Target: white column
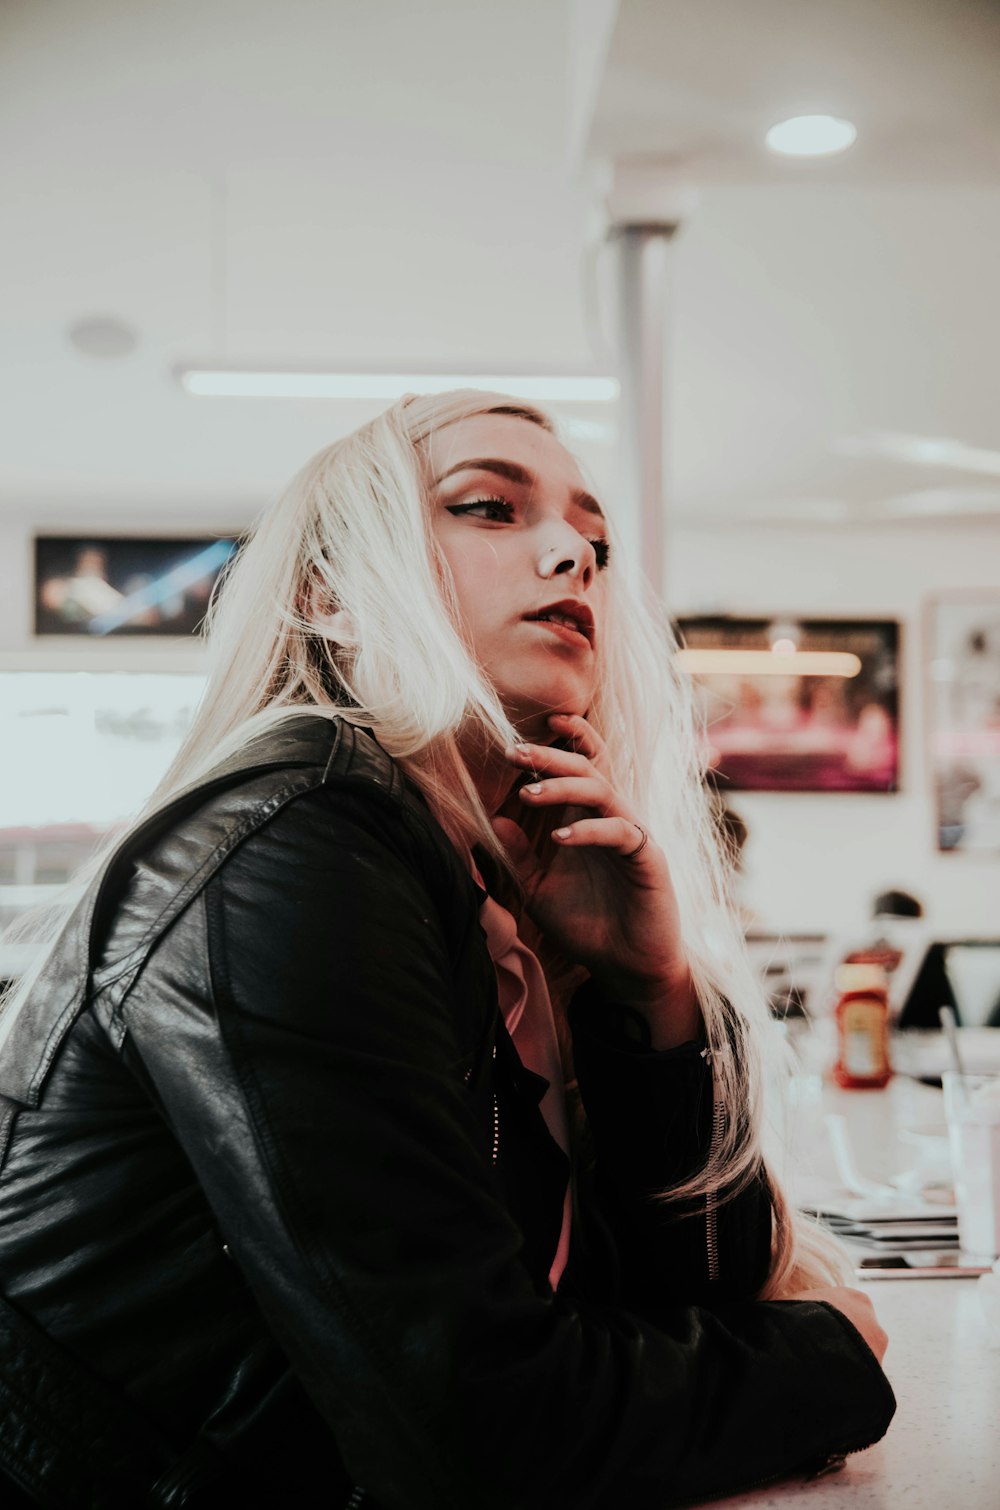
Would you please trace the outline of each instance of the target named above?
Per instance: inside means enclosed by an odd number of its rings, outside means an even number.
[[[666,522],[665,453],[665,354],[668,260],[671,240],[677,228],[676,221],[640,220],[612,224],[609,234],[615,248],[618,297],[617,353],[620,388],[619,429],[619,476],[624,509],[642,565],[658,596],[663,594]]]

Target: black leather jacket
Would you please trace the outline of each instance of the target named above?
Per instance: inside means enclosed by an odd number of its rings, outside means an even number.
[[[303,715],[278,726],[135,833],[71,920],[43,976],[19,1013],[0,1019],[0,1291],[9,1306],[0,1360],[0,1466],[45,1504],[384,1507],[388,1510],[636,1510],[737,1489],[867,1445],[883,1433],[894,1409],[890,1390],[871,1352],[842,1315],[824,1304],[753,1302],[767,1266],[770,1208],[763,1180],[726,1205],[679,1220],[647,1196],[704,1160],[712,1123],[711,1070],[696,1044],[660,1055],[629,1041],[591,985],[579,992],[572,1014],[576,1063],[597,1162],[577,1183],[572,1258],[556,1295],[545,1280],[558,1232],[567,1165],[538,1112],[543,1081],[522,1068],[498,1017],[494,974],[477,918],[481,894],[424,804],[370,736],[347,725]],[[61,1355],[93,1386],[75,1395],[57,1366]],[[136,1448],[110,1439],[123,1421]]]

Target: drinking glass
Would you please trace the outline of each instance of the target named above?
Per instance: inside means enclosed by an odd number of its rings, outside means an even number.
[[[1000,1256],[1000,1074],[963,1074],[949,1070],[943,1077],[945,1107],[955,1185],[960,1247],[975,1256],[994,1259]]]

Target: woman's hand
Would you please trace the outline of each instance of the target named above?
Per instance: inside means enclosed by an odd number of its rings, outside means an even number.
[[[525,893],[527,910],[534,924],[573,962],[582,964],[616,1002],[637,1008],[650,1024],[654,1048],[667,1048],[698,1036],[701,1024],[680,935],[678,909],[666,859],[610,783],[605,746],[597,733],[581,716],[551,715],[549,726],[571,749],[532,744],[517,746],[507,754],[514,765],[533,773],[533,780],[519,789],[519,800],[525,807],[558,809],[566,824],[552,832],[555,854],[543,864],[518,824],[505,816],[494,820],[495,831],[509,850]]]
[[[841,1286],[832,1286],[807,1290],[783,1298],[796,1301],[821,1301],[830,1304],[842,1313],[858,1331],[881,1365],[888,1347],[888,1336],[879,1323],[871,1301],[867,1294],[857,1289]]]

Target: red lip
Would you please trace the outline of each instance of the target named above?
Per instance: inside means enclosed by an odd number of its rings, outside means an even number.
[[[577,599],[567,599],[548,604],[524,617],[531,622],[546,618],[554,612],[572,621],[582,635],[593,645],[595,627],[594,616],[588,605]]]

